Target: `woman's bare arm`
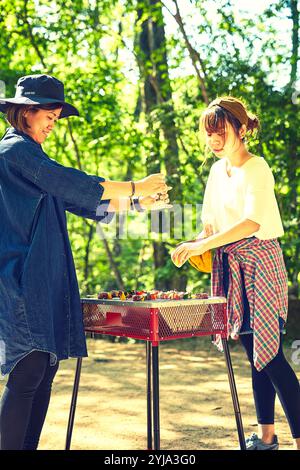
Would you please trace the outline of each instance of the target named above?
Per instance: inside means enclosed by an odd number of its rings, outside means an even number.
[[[204,243],[208,249],[213,249],[231,243],[238,241],[242,239],[251,235],[259,230],[260,226],[259,224],[249,219],[245,219],[239,222],[234,225],[228,230],[218,233],[207,238]]]
[[[146,177],[141,180],[134,182],[136,196],[147,196],[154,195],[158,193],[162,193],[163,194],[167,193],[170,188],[166,185],[165,181],[165,177],[162,173],[158,173]],[[124,198],[128,197],[132,195],[132,186],[131,182],[123,182],[111,181],[107,180],[98,184],[104,188],[102,196],[103,199],[113,199]]]

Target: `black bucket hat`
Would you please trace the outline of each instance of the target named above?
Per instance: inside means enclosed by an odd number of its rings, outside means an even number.
[[[79,116],[78,110],[73,106],[65,101],[64,94],[64,86],[62,82],[51,76],[44,74],[36,74],[34,75],[29,75],[19,78],[17,83],[15,97],[13,98],[0,98],[0,111],[5,114],[10,104],[36,105],[40,105],[52,103],[57,103],[63,108],[60,115],[59,119],[73,115]]]

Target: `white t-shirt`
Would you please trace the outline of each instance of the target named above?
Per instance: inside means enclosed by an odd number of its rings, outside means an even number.
[[[215,233],[227,230],[233,225],[246,218],[260,224],[260,229],[248,237],[254,236],[262,240],[276,238],[282,236],[284,232],[278,207],[274,192],[274,178],[271,170],[264,158],[255,156],[249,159],[240,167],[232,167],[230,178],[226,170],[226,159],[222,158],[213,164],[211,168],[205,191],[202,212],[202,222],[212,224]]]

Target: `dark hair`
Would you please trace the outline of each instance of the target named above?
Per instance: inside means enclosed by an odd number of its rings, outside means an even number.
[[[41,109],[44,110],[53,110],[62,107],[61,103],[48,103],[50,104],[35,105],[11,104],[8,108],[6,112],[6,119],[9,123],[12,126],[16,129],[22,132],[26,132],[29,128],[27,121],[24,115],[25,112],[28,111],[36,112]]]
[[[225,134],[226,121],[233,127],[236,136],[239,136],[239,131],[242,126],[241,122],[229,111],[220,106],[217,105],[212,107],[207,108],[203,113],[200,119],[200,131],[203,132]],[[260,130],[260,123],[258,117],[248,112],[245,108],[247,112],[248,118],[247,130],[251,135],[255,129]]]

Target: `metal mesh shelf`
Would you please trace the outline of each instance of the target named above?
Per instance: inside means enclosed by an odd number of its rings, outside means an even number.
[[[178,301],[170,300],[160,300],[145,302],[139,302],[112,300],[82,299],[83,318],[86,331],[95,333],[122,336],[153,341],[162,341],[186,337],[210,335],[219,333],[225,338],[227,330],[226,309],[226,299],[221,297],[212,297],[208,299],[195,299]]]

